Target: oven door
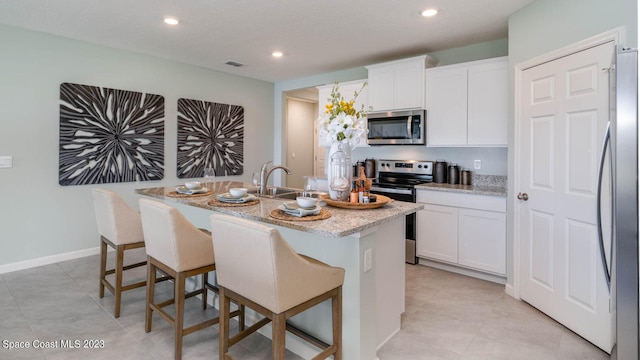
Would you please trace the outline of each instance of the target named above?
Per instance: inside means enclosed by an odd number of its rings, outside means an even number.
[[[416,203],[416,193],[414,188],[404,188],[377,184],[370,187],[370,192],[374,194],[384,195],[394,200]],[[416,249],[416,213],[413,213],[406,216],[405,222],[406,256],[406,263],[413,264],[417,264]]]

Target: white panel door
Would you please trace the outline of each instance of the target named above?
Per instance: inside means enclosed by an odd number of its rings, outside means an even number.
[[[609,100],[608,73],[602,70],[609,68],[614,50],[613,43],[607,43],[523,71],[521,86],[521,110],[519,144],[520,153],[521,179],[517,191],[528,195],[528,200],[519,201],[519,235],[521,240],[520,297],[609,353],[612,347],[612,318],[609,311],[609,294],[600,262],[596,223],[597,170],[601,144],[609,114]]]

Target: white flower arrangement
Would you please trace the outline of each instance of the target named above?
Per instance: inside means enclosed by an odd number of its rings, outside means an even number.
[[[345,101],[339,91],[338,83],[335,83],[332,89],[330,98],[325,106],[325,113],[318,118],[318,123],[319,135],[329,143],[338,142],[347,142],[352,149],[359,143],[362,137],[367,131],[366,117],[367,113],[363,106],[359,111],[355,111],[354,104],[356,99],[367,84],[366,81],[359,90],[354,92],[354,97],[349,101]]]

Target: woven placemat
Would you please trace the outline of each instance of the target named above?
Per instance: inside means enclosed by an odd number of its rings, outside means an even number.
[[[276,219],[282,220],[293,221],[307,221],[322,220],[331,217],[331,213],[325,209],[321,209],[320,213],[316,215],[313,215],[301,217],[290,215],[279,209],[275,209],[270,212],[270,216]]]
[[[179,193],[176,191],[172,191],[166,194],[166,196],[178,198],[186,198],[199,197],[208,196],[212,194],[212,190],[208,190],[208,191],[203,193],[189,194],[183,194]]]
[[[223,207],[236,207],[249,206],[257,204],[261,201],[260,200],[256,198],[257,199],[250,200],[243,203],[230,203],[222,202],[217,199],[214,197],[208,201],[208,205],[212,206]]]

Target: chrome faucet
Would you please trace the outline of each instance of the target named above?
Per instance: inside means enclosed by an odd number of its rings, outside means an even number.
[[[261,166],[260,175],[260,195],[267,195],[267,184],[269,177],[274,170],[279,169],[285,171],[288,175],[292,174],[291,170],[284,166],[280,165],[269,168],[269,164],[273,161],[267,161]]]

